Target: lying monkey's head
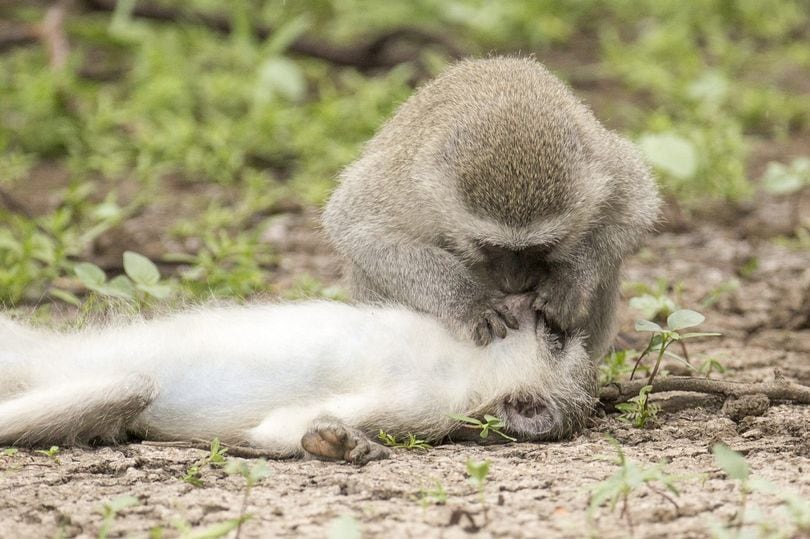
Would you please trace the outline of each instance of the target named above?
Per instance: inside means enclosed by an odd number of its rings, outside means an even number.
[[[597,368],[585,349],[581,335],[570,336],[563,342],[558,342],[556,336],[545,324],[542,317],[537,317],[536,334],[538,342],[538,374],[536,380],[528,380],[524,386],[494,404],[492,414],[502,419],[506,424],[506,431],[523,441],[540,440],[550,440],[566,438],[580,429],[594,407],[597,387]]]

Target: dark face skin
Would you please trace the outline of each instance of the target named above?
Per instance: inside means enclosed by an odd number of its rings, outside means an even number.
[[[483,243],[478,246],[482,259],[471,266],[471,272],[482,280],[491,283],[505,294],[516,294],[533,291],[537,288],[541,279],[549,270],[547,259],[550,249],[547,245],[537,245],[518,250],[514,250],[501,246]]]

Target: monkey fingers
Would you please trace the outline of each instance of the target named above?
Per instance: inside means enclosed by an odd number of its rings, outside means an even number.
[[[317,458],[329,460],[343,460],[355,464],[362,465],[374,460],[384,459],[390,457],[390,451],[386,448],[371,441],[365,434],[358,430],[349,428],[337,421],[330,421],[320,420],[302,437],[301,444],[305,451]]]
[[[509,310],[506,306],[499,305],[489,307],[479,314],[473,325],[473,339],[478,346],[485,346],[491,343],[495,337],[502,338],[506,337],[508,328],[514,330],[519,328],[519,321]]]
[[[519,329],[519,322],[516,316],[511,313],[508,307],[497,306],[493,308],[501,317],[506,325],[510,329],[515,330]]]

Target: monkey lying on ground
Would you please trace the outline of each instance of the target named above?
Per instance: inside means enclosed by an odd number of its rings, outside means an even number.
[[[370,307],[321,302],[204,309],[157,320],[65,333],[37,330],[0,317],[0,444],[21,446],[122,441],[130,437],[152,440],[187,440],[220,438],[224,443],[248,445],[282,457],[306,454],[360,463],[387,457],[388,449],[369,440],[381,429],[398,437],[410,432],[436,442],[460,426],[449,414],[494,415],[506,422],[508,432],[523,440],[553,439],[568,435],[579,426],[591,407],[593,389],[580,381],[592,379],[591,364],[577,336],[552,353],[543,321],[536,322],[527,298],[509,298],[521,324],[521,331],[484,349],[455,337],[429,316],[398,307]]]
[[[337,250],[349,261],[354,298],[366,302],[393,301],[439,317],[450,329],[483,345],[517,327],[517,320],[498,306],[503,294],[534,292],[534,306],[561,337],[580,328],[586,337],[586,347],[594,361],[605,353],[613,334],[622,258],[637,247],[658,216],[659,198],[651,174],[632,144],[604,127],[561,81],[531,58],[496,58],[460,62],[412,95],[368,143],[359,159],[345,170],[324,214],[324,225]]]

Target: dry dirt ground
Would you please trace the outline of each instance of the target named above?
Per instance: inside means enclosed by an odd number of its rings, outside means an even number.
[[[392,459],[362,466],[311,461],[269,461],[270,475],[251,490],[245,510],[253,517],[242,526],[241,537],[326,537],[351,537],[352,522],[335,520],[348,514],[364,537],[463,537],[474,533],[482,537],[708,537],[712,526],[723,526],[736,516],[741,492],[715,465],[710,446],[720,441],[745,454],[754,474],[810,500],[810,406],[775,403],[761,415],[732,419],[722,414],[719,401],[703,398],[702,405],[665,413],[660,426],[643,430],[632,429],[611,416],[598,415],[587,430],[569,442],[489,446],[444,445],[427,452],[397,450]],[[720,217],[684,228],[675,219],[626,265],[626,281],[652,284],[663,278],[677,287],[673,295],[682,306],[700,309],[708,316],[703,330],[723,332],[723,337],[692,344],[689,353],[697,362],[711,354],[730,369],[717,377],[747,381],[773,380],[775,368],[791,380],[810,386],[810,252],[778,245],[767,230],[787,212],[782,202],[764,201],[746,215],[733,215],[733,224],[723,224]],[[201,449],[131,445],[59,451],[59,464],[44,454],[23,450],[12,456],[0,456],[0,537],[98,537],[102,524],[101,506],[122,495],[136,496],[139,504],[122,510],[112,524],[109,537],[147,537],[158,526],[166,537],[178,536],[177,525],[200,529],[238,516],[245,496],[244,480],[217,469],[203,468],[201,488],[180,479],[188,467],[207,454]],[[305,212],[279,215],[266,235],[281,253],[278,280],[285,283],[302,270],[331,283],[336,277],[336,263],[311,224],[313,217]],[[615,450],[606,436],[617,439],[629,459],[641,465],[663,464],[665,471],[680,477],[680,495],[667,498],[643,486],[630,495],[629,516],[604,506],[587,517],[589,492],[618,469]],[[790,520],[776,497],[755,493],[748,500],[747,518],[787,532]],[[465,474],[466,460],[489,460],[492,466],[481,498]],[[643,347],[632,331],[633,311],[622,309],[623,344]],[[443,503],[426,494],[440,483],[448,495]],[[714,293],[735,278],[740,286],[721,294]]]

